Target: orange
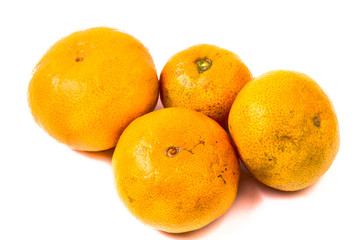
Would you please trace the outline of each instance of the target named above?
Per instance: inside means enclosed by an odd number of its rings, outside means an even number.
[[[103,27],[99,27],[76,32],[60,40],[52,46],[35,67],[33,76],[30,82],[28,90],[28,102],[35,121],[54,138],[74,149],[90,151],[99,151],[108,149],[115,146],[120,135],[129,123],[136,118],[153,110],[156,104],[158,96],[158,78],[152,58],[145,46],[132,36],[114,29]]]
[[[131,213],[145,224],[157,229],[168,232],[177,233],[190,231],[198,229],[208,224],[220,216],[229,208],[236,197],[240,173],[238,160],[234,149],[225,130],[213,120],[202,114],[188,109],[174,108],[167,108],[152,112],[135,120],[129,125],[121,136],[114,153],[112,163],[115,179],[115,183],[120,197]]]
[[[162,71],[160,77],[160,96],[164,107],[182,107],[191,109],[202,113],[217,121],[221,125],[226,129],[228,116],[231,106],[237,95],[244,85],[251,80],[252,76],[250,71],[237,55],[227,50],[212,45],[204,44],[191,47],[176,54],[167,62]]]
[[[302,189],[316,182],[330,167],[337,153],[339,146],[339,130],[337,118],[331,101],[317,83],[305,74],[281,70],[269,72],[258,77],[246,85],[237,97],[231,109],[229,117],[229,130],[245,166],[258,180],[271,187],[286,191],[293,191]]]

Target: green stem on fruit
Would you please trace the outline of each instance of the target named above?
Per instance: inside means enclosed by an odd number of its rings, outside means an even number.
[[[212,65],[212,61],[206,57],[204,57],[204,58],[196,60],[197,69],[199,74],[204,72],[209,69]]]

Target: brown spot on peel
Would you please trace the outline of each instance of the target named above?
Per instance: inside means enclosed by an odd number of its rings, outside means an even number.
[[[78,57],[74,60],[77,62],[81,62],[85,59],[84,58],[80,56],[81,57]]]
[[[225,184],[226,184],[226,180],[223,178],[222,174],[218,175],[217,177],[222,179],[224,183]]]
[[[320,120],[316,115],[313,119],[313,122],[316,127],[320,127]]]

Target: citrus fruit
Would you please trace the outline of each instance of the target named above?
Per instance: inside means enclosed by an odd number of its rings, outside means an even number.
[[[189,48],[178,53],[171,57],[162,70],[160,77],[160,96],[164,107],[182,107],[191,109],[202,113],[217,121],[221,125],[226,128],[228,116],[231,106],[237,95],[244,85],[251,80],[252,76],[250,71],[237,55],[229,51],[216,46],[205,44],[201,44]]]
[[[158,96],[158,78],[152,58],[145,46],[132,36],[114,29],[103,27],[98,27],[72,33],[54,44],[42,58],[34,69],[34,73],[28,88],[28,101],[33,116],[36,122],[55,139],[66,144],[73,149],[91,151],[105,150],[115,146],[121,133],[132,120],[154,109]]]
[[[202,114],[192,110],[177,108],[167,108],[152,112],[136,119],[128,126],[121,136],[114,152],[112,163],[115,179],[115,183],[120,197],[131,213],[145,224],[157,229],[168,232],[177,233],[190,231],[198,229],[208,224],[220,216],[229,208],[236,197],[240,173],[239,164],[235,151],[225,130],[213,120]]]
[[[339,130],[337,118],[331,101],[317,83],[305,74],[289,71],[280,70],[266,73],[249,82],[238,95],[231,109],[229,117],[229,130],[245,166],[258,180],[271,187],[286,191],[293,191],[302,189],[316,182],[330,167],[337,153],[339,146]]]

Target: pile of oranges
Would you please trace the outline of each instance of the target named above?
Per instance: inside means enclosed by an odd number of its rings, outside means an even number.
[[[302,73],[282,70],[272,71],[254,78],[248,68],[235,53],[209,44],[196,45],[178,53],[169,59],[158,78],[153,59],[144,45],[132,36],[111,28],[99,27],[73,33],[54,44],[37,64],[28,89],[28,103],[35,121],[51,136],[73,149],[85,151],[102,151],[115,147],[112,164],[116,187],[122,201],[132,214],[145,224],[163,231],[177,233],[196,230],[210,223],[227,211],[236,197],[240,176],[240,162],[259,181],[273,188],[284,191],[296,191],[307,187],[315,182],[328,170],[336,156],[339,146],[339,129],[336,114],[329,98],[314,80]],[[165,108],[154,112],[159,95]]]

